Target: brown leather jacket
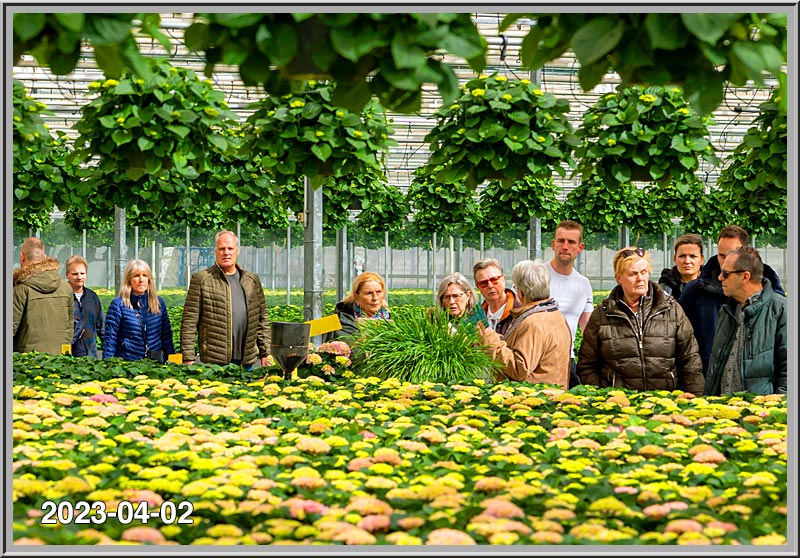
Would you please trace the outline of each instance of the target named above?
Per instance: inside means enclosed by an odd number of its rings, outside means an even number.
[[[622,288],[618,285],[603,302],[595,308],[584,332],[579,352],[577,371],[583,384],[605,387],[613,386],[638,391],[661,390],[682,390],[699,396],[703,394],[704,384],[702,365],[692,327],[682,308],[673,297],[666,295],[657,284],[651,281],[648,292],[641,302],[642,324],[639,328],[632,312],[622,301]]]
[[[230,289],[221,268],[216,264],[192,275],[185,302],[181,324],[180,343],[183,361],[195,360],[195,341],[199,349],[200,360],[205,363],[224,364],[230,363],[233,353],[232,344],[232,319]],[[257,275],[242,269],[237,263],[237,268],[240,272],[240,283],[244,292],[247,308],[247,330],[242,365],[247,366],[254,364],[258,358],[268,356],[270,347],[270,323],[262,285]]]

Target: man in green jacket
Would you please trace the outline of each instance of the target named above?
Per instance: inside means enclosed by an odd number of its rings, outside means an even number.
[[[59,271],[60,263],[54,258],[46,256],[43,242],[40,238],[30,237],[22,243],[20,257],[20,268],[13,272],[13,352],[37,351],[44,353],[61,354],[64,349],[69,352],[74,331],[72,288],[63,280]]]
[[[196,361],[196,344],[201,362],[223,365],[234,363],[250,369],[260,357],[261,365],[265,367],[270,345],[270,323],[263,288],[258,275],[243,269],[237,264],[239,250],[237,237],[232,231],[222,230],[215,237],[215,264],[192,275],[185,302],[181,325],[180,342],[183,362],[190,365]]]
[[[729,297],[720,310],[709,365],[709,372],[706,382],[705,395],[723,395],[743,391],[759,394],[787,393],[787,321],[786,298],[773,291],[771,284],[763,275],[764,265],[757,250],[747,245],[727,253],[719,275],[724,294]]]

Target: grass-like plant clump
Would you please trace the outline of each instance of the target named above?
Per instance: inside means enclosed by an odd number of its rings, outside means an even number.
[[[474,379],[490,380],[497,365],[484,349],[482,341],[473,324],[452,325],[446,313],[417,307],[408,309],[403,314],[390,321],[378,320],[364,320],[359,325],[359,331],[353,354],[353,370],[357,375],[378,377],[382,379],[393,378],[414,383],[437,382],[450,384],[470,381]]]

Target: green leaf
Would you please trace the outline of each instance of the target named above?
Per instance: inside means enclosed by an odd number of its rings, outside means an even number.
[[[43,13],[15,13],[13,16],[13,33],[22,41],[27,41],[35,37],[44,30],[46,23],[46,15]]]
[[[112,138],[116,145],[119,146],[129,142],[132,140],[132,134],[129,130],[121,129],[113,132],[112,134]]]
[[[740,13],[681,13],[680,16],[685,27],[695,36],[705,42],[713,45],[717,43],[729,29],[730,25],[744,16]]]
[[[326,142],[320,142],[311,146],[311,150],[322,162],[327,161],[332,153],[332,149],[330,145]]]
[[[146,151],[153,148],[155,142],[143,136],[142,136],[137,139],[137,144],[141,152],[142,151]]]
[[[688,36],[680,18],[679,14],[671,13],[648,13],[645,18],[645,27],[652,49],[676,50],[685,46],[688,41]]]
[[[424,50],[420,47],[414,44],[408,44],[406,40],[406,35],[397,33],[392,39],[391,46],[391,52],[396,68],[408,68],[412,69],[424,65],[426,61],[426,55]]]
[[[240,29],[254,25],[260,22],[264,15],[260,13],[215,13],[214,16],[217,24],[234,29]]]
[[[363,108],[372,97],[369,84],[366,80],[361,80],[357,81],[346,81],[338,82],[332,96],[331,102],[335,105],[357,113],[361,112]]]
[[[575,52],[582,66],[588,65],[602,58],[611,52],[619,43],[625,29],[624,24],[619,16],[606,16],[592,19],[575,32],[571,39],[570,44]]]
[[[208,141],[219,149],[223,151],[227,150],[229,143],[227,139],[221,135],[217,133],[213,133],[207,137]]]
[[[583,90],[585,91],[589,91],[602,81],[609,68],[609,62],[605,59],[601,59],[591,64],[581,65],[579,72],[579,81]]]
[[[205,50],[210,41],[209,26],[205,23],[199,22],[195,22],[188,27],[184,33],[184,43],[189,51],[198,51]]]
[[[130,20],[120,19],[116,17],[111,17],[103,15],[94,14],[88,16],[87,21],[86,30],[87,36],[94,45],[112,45],[121,43],[127,38],[131,37],[132,26]]]
[[[182,139],[186,137],[189,133],[191,131],[189,127],[176,125],[167,125],[166,128],[171,131],[177,135]]]
[[[741,62],[747,70],[748,77],[753,80],[756,84],[763,84],[763,79],[762,72],[765,68],[764,61],[761,56],[760,51],[755,43],[738,41],[732,45],[732,52]]]

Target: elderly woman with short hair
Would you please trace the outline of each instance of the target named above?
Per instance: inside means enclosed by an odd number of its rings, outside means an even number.
[[[582,384],[604,387],[619,387],[637,391],[660,390],[680,390],[698,395],[703,395],[704,383],[701,360],[691,324],[676,300],[667,294],[654,282],[650,281],[652,267],[649,254],[643,248],[627,247],[618,251],[613,260],[615,278],[618,284],[604,301],[595,308],[583,333],[577,368]]]
[[[512,268],[512,278],[521,306],[511,310],[512,321],[503,338],[493,330],[479,326],[484,340],[492,357],[503,365],[496,377],[497,381],[508,379],[527,382],[556,384],[568,389],[572,339],[569,327],[555,300],[550,297],[550,275],[544,261],[538,259],[521,261]]]
[[[465,316],[470,314],[477,305],[477,298],[470,284],[463,274],[456,272],[445,277],[440,284],[437,293],[437,308],[441,310],[446,310],[452,319],[457,320]]]

